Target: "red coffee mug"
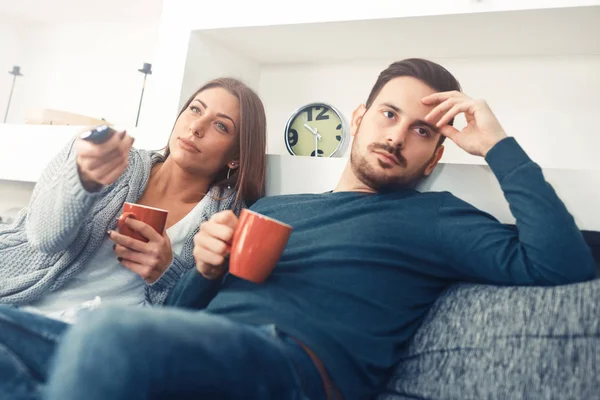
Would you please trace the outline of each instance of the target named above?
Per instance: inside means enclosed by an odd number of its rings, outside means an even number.
[[[148,239],[144,237],[138,232],[128,227],[125,223],[126,219],[131,218],[141,221],[151,226],[157,232],[162,235],[164,231],[168,214],[167,210],[150,207],[138,204],[125,202],[123,208],[122,213],[118,220],[118,232],[122,234],[144,242],[148,242]]]
[[[230,254],[229,267],[229,272],[238,277],[256,283],[263,283],[271,273],[279,260],[289,239],[292,230],[291,226],[276,220],[244,208],[241,212],[239,221],[233,236]]]

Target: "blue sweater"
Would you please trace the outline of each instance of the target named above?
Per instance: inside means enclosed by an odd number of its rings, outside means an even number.
[[[486,160],[499,181],[516,219],[516,230],[500,223],[494,218],[446,192],[421,193],[411,190],[380,194],[341,192],[271,197],[260,200],[251,209],[292,225],[293,232],[285,251],[275,270],[264,284],[257,285],[229,275],[216,282],[205,280],[194,268],[182,279],[168,300],[168,304],[198,308],[249,324],[275,324],[282,330],[300,339],[318,355],[346,399],[367,398],[382,384],[393,366],[398,362],[403,346],[414,333],[432,304],[450,284],[461,281],[516,285],[549,285],[569,283],[594,278],[595,266],[589,250],[572,218],[549,184],[545,182],[541,169],[529,159],[513,138],[500,141],[488,154]]]

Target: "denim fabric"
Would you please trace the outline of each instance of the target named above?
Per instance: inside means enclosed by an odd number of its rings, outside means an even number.
[[[51,357],[59,340],[69,326],[62,322],[50,319],[40,315],[25,312],[15,307],[0,305],[0,399],[14,400],[35,399],[39,398],[45,381],[47,377]]]
[[[254,326],[239,323],[200,311],[153,309],[118,309],[107,308],[98,310],[82,318],[65,336],[57,351],[53,370],[48,382],[47,398],[64,400],[75,399],[99,400],[138,399],[236,399],[317,400],[325,398],[321,378],[311,359],[295,341],[272,325]]]

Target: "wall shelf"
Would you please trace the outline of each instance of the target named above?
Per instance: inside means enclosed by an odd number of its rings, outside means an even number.
[[[501,57],[571,55],[600,55],[600,6],[441,15],[347,21],[198,30],[194,32],[259,64],[273,64],[290,63],[313,64],[375,59],[396,59],[405,57],[444,58]]]
[[[572,169],[600,169],[600,163],[592,149],[600,146],[600,135],[588,135],[600,103],[600,5],[471,12],[338,21],[256,25],[192,30],[188,32],[188,39],[178,101],[179,106],[202,83],[219,76],[229,75],[241,78],[258,91],[267,108],[268,138],[268,154],[287,154],[283,139],[285,125],[291,113],[301,105],[313,102],[326,102],[338,107],[348,120],[353,110],[364,101],[379,72],[391,62],[408,57],[423,57],[439,62],[457,76],[467,94],[487,100],[509,134],[516,137],[529,154],[544,167]],[[448,141],[443,161],[453,163],[485,164],[484,160],[467,155]],[[463,127],[464,121],[459,118],[456,126]],[[569,140],[564,135],[568,130]]]
[[[33,186],[9,184],[5,181],[14,181],[24,183],[35,183],[48,163],[60,150],[83,127],[62,126],[9,125],[0,125],[0,148],[7,149],[0,158],[0,199],[13,205],[25,206],[27,201],[26,192],[32,190]],[[432,176],[421,184],[420,190],[429,191],[450,191],[459,197],[490,213],[505,223],[515,223],[498,184],[487,166],[455,163],[444,163],[435,170]],[[294,157],[272,154],[267,156],[268,166],[267,173],[268,177],[267,194],[316,193],[331,190],[335,187],[347,160],[342,158],[326,158]],[[600,170],[575,170],[551,168],[545,168],[544,173],[546,178],[552,185],[574,216],[579,227],[586,230],[600,231],[600,213],[597,209],[600,196]],[[136,141],[136,148],[157,148],[152,142],[142,138]],[[16,191],[20,195],[19,199],[4,192],[8,188]]]
[[[3,151],[0,160],[0,180],[27,182],[37,182],[43,170],[48,164],[68,143],[78,133],[84,131],[87,127],[79,126],[37,125],[13,124],[0,124],[0,147]],[[136,129],[127,129],[128,134],[136,138],[135,147],[150,149],[161,149],[167,143],[168,135],[161,139],[144,135]]]

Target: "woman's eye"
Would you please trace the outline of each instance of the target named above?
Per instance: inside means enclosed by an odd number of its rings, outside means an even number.
[[[395,116],[394,115],[391,111],[384,111],[383,114],[386,118],[391,119]]]
[[[228,131],[227,126],[224,124],[220,122],[218,122],[217,125],[218,129],[220,129],[222,131],[227,133]]]
[[[200,109],[199,108],[195,106],[191,106],[190,109],[191,110],[196,113],[199,113],[200,111]]]

